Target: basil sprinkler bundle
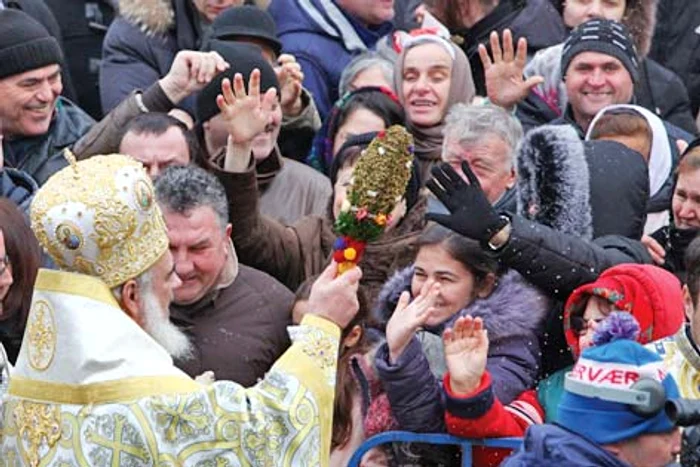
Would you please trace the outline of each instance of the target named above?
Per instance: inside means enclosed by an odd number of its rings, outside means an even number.
[[[412,135],[402,126],[394,125],[387,130],[380,132],[362,153],[354,169],[347,197],[336,220],[335,230],[339,237],[335,240],[333,258],[338,264],[338,274],[344,273],[359,262],[364,251],[366,244],[378,239],[391,221],[391,212],[402,199],[411,176],[414,149]]]

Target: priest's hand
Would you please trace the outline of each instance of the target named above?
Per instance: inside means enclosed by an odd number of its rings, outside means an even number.
[[[468,315],[457,319],[453,327],[446,329],[443,335],[443,343],[446,362],[449,373],[452,392],[457,395],[465,395],[473,392],[479,385],[486,367],[489,344],[487,333],[480,318],[475,319]]]
[[[203,89],[215,76],[229,68],[229,64],[216,52],[204,52],[183,50],[177,54],[167,75],[161,79],[159,83],[164,92],[174,105],[190,95]]]
[[[450,165],[445,163],[433,167],[431,171],[433,178],[426,183],[427,187],[445,206],[450,211],[450,215],[431,213],[426,214],[426,219],[437,222],[454,231],[468,238],[483,242],[488,242],[508,224],[508,220],[500,216],[491,205],[482,189],[478,180],[467,163],[463,161],[461,165],[462,170],[468,182],[464,181]]]
[[[532,88],[544,82],[544,78],[540,76],[534,76],[527,79],[523,79],[523,71],[525,67],[527,58],[527,40],[521,37],[518,42],[516,51],[514,52],[512,32],[507,29],[503,33],[503,49],[501,46],[497,32],[493,31],[490,36],[490,42],[493,61],[489,55],[487,49],[483,44],[479,44],[478,50],[483,66],[488,98],[494,104],[511,111],[515,105],[524,99]]]
[[[359,267],[354,267],[336,277],[337,264],[334,260],[325,269],[314,283],[311,290],[308,302],[309,313],[322,317],[333,322],[343,329],[352,321],[359,309],[357,293],[362,273]]]
[[[423,326],[435,311],[435,307],[440,291],[440,284],[431,280],[424,283],[418,296],[410,303],[410,294],[406,291],[401,294],[399,301],[386,327],[386,338],[389,351],[390,363],[395,363],[399,358],[417,331]]]

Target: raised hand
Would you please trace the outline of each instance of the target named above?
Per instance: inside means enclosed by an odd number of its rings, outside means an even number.
[[[201,90],[219,73],[228,69],[230,65],[216,52],[204,52],[184,50],[177,53],[167,75],[159,81],[161,87],[169,99],[175,104],[192,94]]]
[[[410,294],[407,292],[403,292],[400,297],[399,301],[386,327],[386,338],[389,349],[390,358],[391,362],[396,362],[407,346],[413,336],[427,321],[435,310],[435,305],[440,291],[440,287],[439,283],[431,281],[426,281],[417,297],[410,303]]]
[[[260,93],[260,70],[254,69],[250,76],[247,94],[246,92],[242,75],[238,73],[234,76],[233,87],[229,79],[223,79],[222,84],[222,93],[218,95],[216,101],[226,125],[230,138],[234,144],[244,144],[248,143],[259,134],[263,132],[269,121],[273,107],[277,105],[275,88],[269,88],[261,98]]]
[[[454,231],[466,237],[483,242],[487,242],[507,224],[507,220],[498,215],[491,205],[483,191],[478,180],[467,163],[463,161],[461,166],[468,183],[463,180],[448,163],[444,163],[434,166],[431,170],[433,177],[426,183],[427,187],[445,206],[450,211],[450,215],[431,213],[426,214],[426,219],[437,222]]]
[[[443,343],[446,362],[449,373],[452,392],[456,394],[468,394],[474,391],[479,385],[486,366],[489,343],[487,333],[480,318],[475,319],[468,315],[457,319],[453,327],[446,329],[443,335]]]
[[[362,273],[358,267],[354,267],[337,277],[337,263],[333,261],[326,268],[314,283],[311,290],[308,302],[308,313],[320,316],[333,322],[343,329],[350,323],[355,316],[359,308],[357,293]]]
[[[503,49],[501,46],[497,32],[493,31],[490,36],[490,42],[493,60],[489,56],[487,49],[483,44],[477,46],[484,70],[488,98],[494,104],[509,110],[526,97],[532,88],[545,81],[542,76],[534,76],[523,80],[523,71],[526,65],[527,53],[527,42],[526,38],[520,38],[517,45],[517,49],[514,53],[512,32],[507,28],[503,33]]]
[[[280,104],[284,115],[293,117],[299,115],[303,109],[301,97],[304,75],[301,69],[301,65],[296,61],[295,57],[289,54],[281,54],[277,61],[279,65],[274,68],[280,85]]]

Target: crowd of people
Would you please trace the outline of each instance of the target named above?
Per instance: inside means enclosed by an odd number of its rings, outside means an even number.
[[[94,93],[73,85],[87,80],[69,67],[83,52],[67,45],[70,26],[54,1],[0,0],[0,465],[345,466],[364,441],[381,432],[445,433],[466,439],[521,437],[520,449],[473,447],[473,466],[694,466],[700,457],[700,428],[679,429],[678,403],[700,398],[700,134],[698,65],[700,8],[680,1],[619,0],[255,0],[120,0],[103,7],[117,12],[105,32]],[[395,442],[373,448],[362,457],[363,466],[462,466],[462,453],[450,446]],[[358,199],[384,198],[396,181],[358,196],[370,155],[388,162],[397,151],[411,160],[389,211],[370,214]],[[376,236],[339,262],[337,251],[347,217],[377,221]],[[411,141],[397,147],[387,133],[404,126]]]

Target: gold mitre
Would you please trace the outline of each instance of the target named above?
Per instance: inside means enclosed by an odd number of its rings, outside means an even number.
[[[37,192],[31,205],[31,226],[40,243],[62,270],[81,273],[100,278],[111,288],[138,276],[152,266],[168,250],[168,240],[166,228],[161,211],[156,203],[153,186],[142,164],[125,155],[114,154],[102,156],[95,156],[80,162],[71,161],[71,165],[54,174]]]

